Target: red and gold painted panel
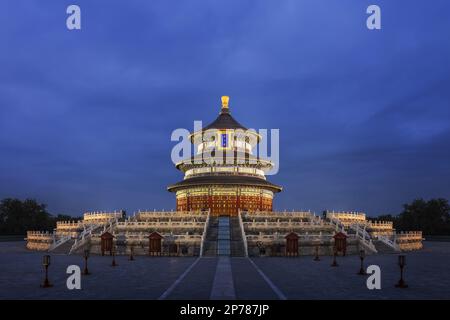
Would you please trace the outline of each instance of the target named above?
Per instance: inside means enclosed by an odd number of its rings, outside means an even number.
[[[262,194],[257,195],[189,195],[177,197],[177,210],[183,211],[211,209],[211,215],[225,215],[236,216],[239,209],[244,210],[254,211],[258,210],[263,211],[272,211],[272,198]]]

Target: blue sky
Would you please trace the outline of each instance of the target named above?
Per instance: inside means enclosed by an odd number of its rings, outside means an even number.
[[[325,209],[364,211],[371,215],[400,212],[402,204],[417,198],[448,197],[450,193],[450,25],[448,0],[418,1],[315,0],[141,1],[123,1],[3,0],[0,14],[0,197],[34,198],[48,204],[50,212],[78,215],[87,210],[136,209],[174,209],[176,199],[165,187],[183,178],[171,163],[170,152],[175,143],[170,141],[170,133],[177,128],[192,129],[194,120],[212,121],[218,114],[221,95],[229,95],[233,117],[250,128],[280,128],[280,173],[269,179],[285,188],[275,199],[276,209],[309,209],[319,212]],[[65,23],[67,5],[75,3],[82,9],[82,31],[67,31]],[[370,31],[365,27],[366,7],[377,3],[382,9],[382,31]]]

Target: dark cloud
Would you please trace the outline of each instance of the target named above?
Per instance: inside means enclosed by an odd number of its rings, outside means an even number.
[[[68,32],[65,27],[65,10],[69,1],[6,1],[0,16],[0,196],[34,197],[49,204],[51,211],[78,215],[85,210],[126,208],[130,211],[147,208],[174,208],[174,196],[165,191],[165,186],[181,179],[170,160],[172,130],[181,127],[192,129],[193,120],[212,121],[218,113],[219,96],[230,94],[232,114],[246,126],[256,128],[280,128],[281,165],[279,174],[269,179],[286,187],[275,201],[278,208],[363,210],[372,215],[398,212],[402,203],[417,197],[449,197],[450,120],[450,46],[447,40],[449,2],[445,0],[436,0],[431,7],[426,1],[376,1],[382,8],[383,30],[372,33],[365,28],[365,9],[373,2],[348,0],[266,1],[235,0],[197,3],[190,1],[77,1],[82,9],[82,32]]]

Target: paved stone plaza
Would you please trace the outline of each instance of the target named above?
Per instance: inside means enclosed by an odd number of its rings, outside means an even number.
[[[407,253],[407,266],[405,270],[405,280],[411,286],[407,289],[398,289],[393,286],[399,279],[399,270],[397,264],[397,255],[374,255],[366,258],[366,264],[377,264],[382,268],[382,290],[368,290],[365,285],[366,277],[355,274],[359,269],[359,258],[355,256],[338,257],[339,267],[331,268],[332,257],[324,257],[318,262],[313,261],[311,257],[305,256],[298,258],[227,258],[206,257],[202,258],[137,256],[135,261],[128,261],[126,256],[116,257],[118,267],[111,267],[111,257],[92,256],[89,260],[89,269],[92,274],[88,276],[82,276],[82,290],[67,290],[66,285],[66,269],[68,265],[76,264],[83,268],[83,259],[79,256],[53,255],[49,272],[50,280],[55,287],[44,289],[39,287],[44,275],[41,263],[43,253],[26,251],[24,242],[0,242],[0,299],[208,299],[212,298],[244,299],[450,299],[450,242],[425,242],[423,251]]]

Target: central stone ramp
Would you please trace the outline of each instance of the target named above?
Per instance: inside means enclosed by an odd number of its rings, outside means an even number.
[[[220,216],[218,219],[218,228],[217,249],[217,255],[222,256],[230,256],[231,251],[230,246],[230,241],[231,237],[230,232],[230,220],[229,216]]]

